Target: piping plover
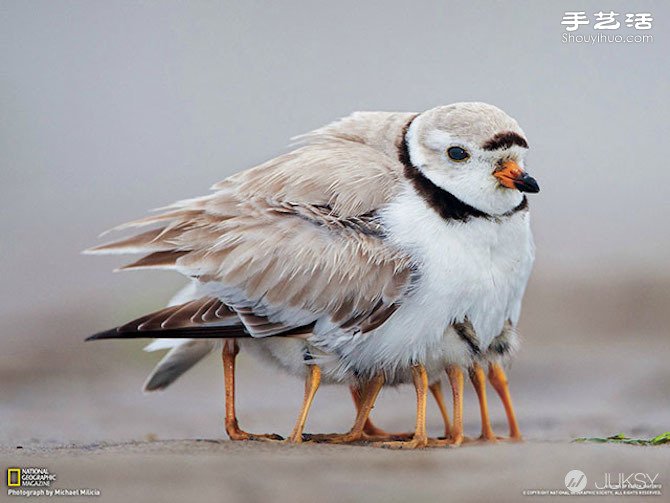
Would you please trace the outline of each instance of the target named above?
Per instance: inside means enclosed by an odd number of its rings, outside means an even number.
[[[214,185],[215,194],[177,203],[163,213],[121,227],[160,224],[160,228],[91,250],[100,253],[149,253],[124,269],[151,268],[174,269],[203,283],[209,298],[146,317],[93,338],[144,337],[232,338],[282,336],[301,337],[329,358],[318,364],[331,379],[366,382],[360,413],[346,441],[359,434],[382,385],[413,381],[417,390],[417,424],[413,441],[393,446],[422,447],[428,442],[425,430],[425,401],[429,380],[435,380],[447,363],[453,389],[462,388],[462,370],[475,362],[458,325],[470,324],[478,351],[484,354],[507,322],[516,324],[534,256],[527,201],[521,192],[538,192],[538,184],[523,171],[527,143],[517,123],[498,108],[481,103],[458,103],[420,113],[358,113],[304,136],[305,146]],[[244,323],[244,331],[230,322],[233,316]]]

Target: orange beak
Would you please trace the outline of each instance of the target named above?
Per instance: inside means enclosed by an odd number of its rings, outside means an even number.
[[[498,179],[500,184],[507,188],[517,189],[522,192],[536,193],[540,191],[539,186],[535,179],[530,176],[514,161],[509,160],[502,163],[501,167],[492,174]]]

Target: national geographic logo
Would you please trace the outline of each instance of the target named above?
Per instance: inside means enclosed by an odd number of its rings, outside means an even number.
[[[56,480],[56,475],[50,472],[48,469],[40,467],[24,467],[20,468],[7,468],[7,487],[50,487],[52,483]]]
[[[7,496],[14,497],[87,497],[102,495],[100,489],[94,488],[73,488],[51,487],[56,480],[56,475],[46,468],[38,467],[12,467],[6,469],[7,477]]]
[[[7,468],[7,487],[21,487],[21,468]]]

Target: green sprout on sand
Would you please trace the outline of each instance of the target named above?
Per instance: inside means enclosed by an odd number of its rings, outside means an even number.
[[[574,442],[615,443],[634,445],[653,446],[670,443],[670,432],[666,432],[649,439],[639,439],[627,437],[622,433],[605,438],[599,437],[581,437],[574,440]]]

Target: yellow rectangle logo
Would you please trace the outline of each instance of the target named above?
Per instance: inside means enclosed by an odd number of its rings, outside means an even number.
[[[7,487],[17,487],[21,486],[21,468],[7,468]]]

